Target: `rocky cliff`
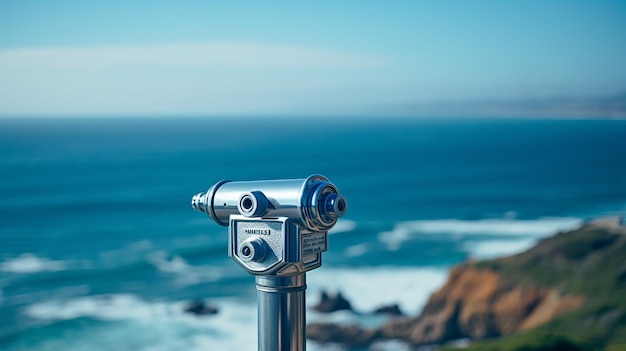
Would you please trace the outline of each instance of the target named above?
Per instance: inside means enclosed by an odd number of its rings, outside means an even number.
[[[382,339],[399,339],[414,345],[441,344],[451,340],[466,338],[481,340],[513,335],[533,335],[538,329],[564,335],[575,340],[582,338],[618,343],[626,342],[626,251],[626,230],[613,222],[591,223],[578,230],[560,234],[542,241],[536,246],[521,254],[494,260],[466,263],[452,269],[445,285],[432,295],[419,316],[393,319],[379,329],[362,330],[354,326],[344,326],[329,324],[314,324],[307,327],[308,338],[322,342],[336,341],[350,347],[362,347]]]
[[[461,266],[452,270],[446,284],[431,296],[421,314],[416,318],[391,321],[382,328],[382,337],[407,340],[414,344],[433,344],[461,338],[479,339],[506,335],[533,328],[580,306],[585,301],[583,296],[563,294],[558,289],[535,286],[522,286],[510,283],[498,273],[488,269],[482,269],[469,266]]]

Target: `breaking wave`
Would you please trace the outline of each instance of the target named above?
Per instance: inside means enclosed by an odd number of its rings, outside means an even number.
[[[24,253],[17,257],[0,263],[0,270],[6,272],[24,274],[35,273],[47,271],[60,271],[66,269],[66,262],[62,261],[57,261],[46,258],[39,257],[31,253]]]
[[[455,219],[410,221],[397,223],[391,231],[381,232],[378,236],[379,242],[385,244],[389,250],[397,250],[402,243],[422,235],[449,235],[459,239],[469,235],[481,235],[499,237],[542,238],[563,231],[572,230],[580,227],[583,222],[580,218],[565,217],[561,218],[543,218],[532,220],[504,219],[462,220]]]
[[[446,279],[448,268],[382,267],[372,267],[356,269],[326,267],[326,268],[307,273],[307,303],[311,306],[317,304],[322,290],[340,292],[349,300],[356,311],[367,313],[371,312],[378,307],[398,303],[404,312],[414,315],[419,312],[427,300],[430,294],[443,285]]]

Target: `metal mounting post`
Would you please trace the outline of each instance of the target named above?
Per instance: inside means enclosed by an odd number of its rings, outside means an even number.
[[[302,351],[306,349],[306,337],[305,332],[306,314],[305,305],[306,273],[286,277],[268,276],[257,276],[256,281],[258,308],[258,351],[264,351],[283,350]]]

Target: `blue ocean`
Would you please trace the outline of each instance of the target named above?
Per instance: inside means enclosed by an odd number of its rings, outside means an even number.
[[[36,118],[0,120],[0,350],[88,350],[92,351],[257,350],[255,280],[227,257],[227,230],[190,207],[191,197],[223,179],[236,180],[302,178],[319,173],[329,178],[349,200],[347,213],[330,232],[329,249],[323,256],[323,266],[307,274],[307,306],[313,307],[322,291],[341,292],[359,313],[341,312],[324,315],[308,309],[307,320],[369,324],[381,323],[381,317],[368,316],[377,307],[397,303],[406,314],[417,314],[431,292],[444,283],[449,268],[465,260],[496,257],[522,251],[544,237],[576,227],[593,218],[626,214],[626,120],[524,119],[404,119],[300,118]],[[198,316],[184,312],[190,301],[202,300],[220,310],[216,315]],[[403,350],[403,344],[379,344],[379,350]],[[308,350],[326,350],[330,347],[309,342]]]

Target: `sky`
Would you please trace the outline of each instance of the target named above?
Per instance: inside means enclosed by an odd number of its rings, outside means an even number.
[[[370,110],[383,111],[385,107],[432,102],[567,97],[603,97],[626,93],[626,1],[478,1],[427,0],[423,1],[206,1],[80,1],[1,0],[0,5],[0,116],[95,116],[355,114]]]

